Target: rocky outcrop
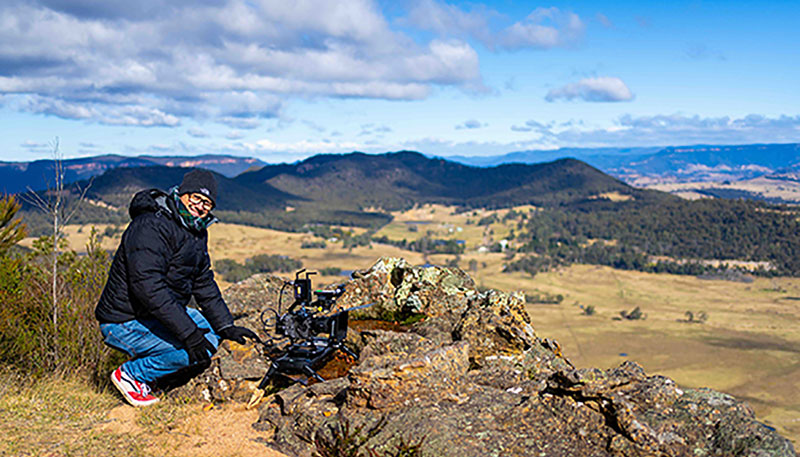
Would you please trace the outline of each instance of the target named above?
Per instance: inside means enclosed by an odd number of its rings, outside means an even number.
[[[293,456],[329,455],[347,443],[354,455],[403,455],[398,450],[415,450],[429,456],[796,456],[790,442],[756,420],[750,407],[732,397],[707,389],[682,389],[665,376],[648,376],[640,366],[629,361],[612,370],[576,369],[562,353],[556,342],[536,336],[521,295],[477,290],[471,279],[460,270],[435,267],[412,267],[401,259],[382,259],[367,271],[357,272],[337,305],[344,308],[371,302],[375,305],[360,312],[362,318],[419,321],[398,331],[371,329],[350,332],[347,343],[361,355],[346,376],[311,385],[295,384],[264,399],[255,428],[264,431],[271,447]],[[237,398],[236,390],[245,393],[267,368],[256,348],[232,347],[228,344],[196,386],[213,397]],[[263,307],[276,306],[280,281],[270,277],[255,277],[228,290],[227,298],[239,321],[251,325]]]

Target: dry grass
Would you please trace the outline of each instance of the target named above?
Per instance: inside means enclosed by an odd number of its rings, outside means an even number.
[[[800,278],[757,279],[752,283],[700,280],[694,277],[622,271],[604,267],[579,265],[531,277],[524,273],[504,274],[501,269],[506,261],[503,253],[479,253],[474,248],[488,241],[497,241],[510,231],[512,224],[474,225],[479,219],[492,213],[481,210],[454,215],[453,208],[431,205],[395,215],[395,220],[377,233],[395,239],[419,237],[431,229],[433,237],[465,239],[469,250],[460,256],[459,265],[467,272],[471,260],[476,269],[468,272],[479,286],[536,293],[562,294],[565,298],[561,305],[530,305],[529,310],[539,336],[558,339],[565,353],[577,366],[613,367],[627,359],[642,364],[649,374],[664,374],[689,387],[705,386],[730,393],[750,403],[758,417],[797,443],[800,439],[800,299]],[[454,255],[423,255],[380,244],[347,250],[338,243],[329,243],[326,249],[299,249],[302,241],[313,239],[312,235],[289,233],[230,224],[218,224],[211,227],[209,248],[212,259],[231,258],[240,261],[261,253],[286,255],[301,260],[304,266],[313,269],[336,267],[346,271],[370,267],[380,256],[403,257],[412,264],[444,264],[455,259]],[[638,305],[649,317],[643,321],[614,321],[622,310],[629,311]],[[708,319],[705,324],[683,322],[686,311],[707,313]],[[345,276],[315,277],[316,285],[344,281]],[[582,313],[580,306],[594,306],[596,314],[588,317]],[[424,222],[417,232],[408,231],[410,221]],[[506,211],[495,211],[501,220]]]
[[[800,201],[800,183],[786,180],[776,180],[765,177],[760,177],[749,180],[726,182],[688,182],[684,183],[664,182],[655,182],[643,183],[647,188],[669,192],[687,199],[707,198],[709,197],[696,191],[711,188],[733,190],[739,190],[759,194],[767,198],[777,198],[789,201]]]
[[[0,455],[17,456],[147,456],[141,442],[132,434],[127,433],[113,434],[105,433],[99,428],[105,420],[108,411],[119,402],[112,394],[95,392],[83,382],[75,380],[53,379],[39,381],[31,385],[25,385],[24,380],[5,374],[1,379],[4,389],[0,397],[0,408],[3,432],[0,436]]]
[[[432,238],[445,239],[458,239],[465,240],[467,250],[474,249],[481,245],[488,245],[506,237],[512,228],[511,224],[496,223],[486,226],[478,226],[477,221],[494,213],[501,220],[511,209],[491,210],[478,209],[461,213],[456,213],[456,207],[437,205],[425,205],[408,211],[391,213],[395,219],[376,233],[377,237],[386,236],[390,239],[412,241],[429,234]],[[512,209],[518,212],[528,212],[536,210],[531,206],[521,206]],[[416,232],[411,228],[416,226]]]
[[[96,229],[98,234],[102,234],[108,227],[116,228],[118,227],[110,224],[95,224],[83,226],[74,224],[63,227],[63,232],[69,244],[70,248],[78,252],[85,252],[91,231],[93,225]],[[119,231],[116,235],[109,237],[103,237],[100,241],[100,248],[106,250],[114,251],[119,244],[123,227],[119,227]],[[36,238],[29,237],[22,240],[19,244],[30,248]]]
[[[105,457],[129,456],[156,457],[229,457],[246,456],[283,457],[280,453],[273,451],[257,441],[261,435],[250,426],[257,420],[258,411],[244,409],[243,405],[210,406],[195,402],[168,399],[146,408],[137,409],[125,404],[116,392],[99,392],[80,380],[50,378],[27,384],[27,380],[4,372],[0,377],[0,430],[0,456]]]

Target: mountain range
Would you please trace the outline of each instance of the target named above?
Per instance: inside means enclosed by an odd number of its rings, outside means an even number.
[[[224,156],[176,157],[124,157],[110,155],[64,161],[65,182],[77,181],[82,188],[89,187],[88,200],[96,204],[84,212],[86,221],[123,221],[126,217],[124,209],[135,191],[149,187],[166,189],[179,183],[188,168],[201,167],[215,171],[220,185],[219,213],[228,221],[275,228],[294,229],[310,222],[370,226],[381,225],[390,219],[389,211],[408,208],[416,204],[435,203],[491,208],[525,204],[547,207],[579,205],[583,202],[613,198],[619,200],[658,201],[669,197],[664,193],[636,188],[647,185],[683,195],[693,194],[710,197],[759,199],[781,203],[800,202],[800,144],[779,144],[775,145],[703,146],[664,148],[655,152],[648,148],[565,149],[557,151],[526,151],[480,160],[482,167],[407,151],[380,154],[322,154],[291,164],[264,164],[256,159]],[[53,161],[0,162],[0,192],[22,193],[27,189],[47,189],[47,177],[53,175]],[[698,188],[670,184],[657,187],[658,182],[675,183],[690,179],[715,181]],[[540,160],[569,154],[586,159],[562,158],[544,162]],[[29,203],[23,210],[32,214]]]
[[[717,145],[702,145],[654,148],[564,148],[546,151],[536,150],[519,151],[502,155],[483,157],[468,157],[458,156],[448,158],[462,163],[480,166],[490,166],[506,163],[535,163],[556,158],[571,157],[581,160],[605,172],[634,185],[644,185],[656,181],[684,182],[725,181],[747,180],[771,174],[782,175],[789,169],[800,167],[800,143],[783,144]]]
[[[547,207],[576,205],[587,201],[617,199],[647,201],[670,198],[667,194],[635,188],[576,159],[564,159],[538,164],[508,164],[491,167],[475,167],[441,159],[429,158],[417,152],[402,151],[377,155],[358,153],[339,155],[318,155],[294,164],[267,165],[230,177],[215,173],[219,186],[218,213],[224,220],[274,228],[295,229],[309,223],[342,224],[368,226],[381,225],[391,219],[389,212],[427,203],[493,208],[527,204]],[[78,183],[78,188],[88,188],[87,199],[92,204],[83,221],[117,219],[122,216],[134,192],[151,187],[166,189],[178,184],[188,168],[160,166],[111,168],[100,175]]]
[[[127,157],[116,155],[104,155],[91,157],[74,159],[64,159],[62,163],[65,184],[91,178],[114,168],[131,168],[156,166],[179,167],[198,167],[208,169],[229,177],[235,176],[250,168],[264,166],[263,162],[257,159],[220,155],[205,155],[193,157],[167,156],[149,156]],[[0,193],[17,193],[29,190],[41,190],[54,187],[54,160],[47,159],[28,162],[0,162]]]
[[[630,184],[642,187],[660,183],[715,182],[750,180],[764,176],[777,181],[789,179],[800,169],[800,143],[783,144],[721,145],[702,145],[670,147],[589,148],[565,148],[550,150],[527,150],[492,156],[452,156],[444,158],[430,157],[472,166],[487,168],[511,164],[535,164],[567,158],[577,159]],[[255,170],[267,165],[259,159],[221,155],[208,155],[192,157],[165,157],[149,156],[127,157],[114,155],[63,160],[66,183],[87,179],[115,168],[149,167],[159,165],[169,167],[199,167],[209,169],[229,178],[233,178],[248,170]],[[53,160],[38,160],[31,162],[0,162],[0,192],[11,193],[45,189],[53,182]],[[318,162],[331,162],[329,158],[268,167],[264,174],[275,173],[275,169],[286,170],[301,163],[307,168]],[[358,154],[359,160],[368,159],[367,154]]]

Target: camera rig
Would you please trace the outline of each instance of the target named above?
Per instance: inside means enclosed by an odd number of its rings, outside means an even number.
[[[316,370],[323,366],[340,351],[354,359],[358,357],[344,343],[347,335],[348,315],[350,311],[367,307],[372,303],[332,313],[329,313],[336,301],[345,291],[344,283],[331,289],[312,291],[310,275],[316,274],[302,269],[296,273],[294,280],[285,282],[280,292],[277,310],[269,309],[262,312],[260,318],[267,339],[263,342],[266,354],[271,358],[270,367],[258,386],[259,390],[263,391],[274,377],[281,377],[293,382],[307,383],[311,378],[321,381],[325,381]],[[280,312],[284,289],[289,286],[293,288],[294,301],[284,313]]]

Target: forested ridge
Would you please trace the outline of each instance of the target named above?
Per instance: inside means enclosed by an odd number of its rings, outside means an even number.
[[[703,199],[694,201],[670,200],[655,204],[644,205],[637,202],[619,202],[612,204],[601,202],[565,209],[545,209],[528,218],[520,228],[517,240],[521,245],[520,251],[537,255],[533,258],[518,259],[509,267],[513,270],[525,270],[533,273],[554,264],[575,262],[612,265],[619,268],[699,274],[708,268],[691,260],[715,260],[766,261],[772,265],[772,269],[762,269],[761,274],[800,275],[800,227],[797,208],[744,200]],[[664,257],[672,259],[657,261],[654,257]]]
[[[637,270],[695,274],[704,273],[711,267],[695,260],[733,260],[771,263],[760,274],[800,275],[800,228],[795,208],[746,200],[704,199],[690,202],[661,192],[635,189],[577,160],[567,159],[536,165],[515,164],[489,168],[469,167],[407,151],[378,155],[356,154],[316,156],[296,164],[269,166],[230,178],[217,174],[220,190],[219,209],[214,211],[223,221],[290,231],[303,231],[318,225],[361,226],[373,233],[393,219],[388,210],[407,209],[416,205],[435,203],[460,207],[463,211],[533,205],[540,208],[515,228],[516,257],[508,263],[508,270],[524,270],[533,273],[552,266],[573,263],[592,263]],[[112,170],[76,187],[88,188],[87,199],[75,214],[72,223],[127,223],[127,204],[135,191],[150,187],[166,189],[178,183],[187,169],[168,167],[138,167]],[[409,242],[384,239],[372,241],[389,242],[414,251],[459,253],[465,246],[431,238]],[[48,219],[29,203],[33,198],[23,195],[21,215],[27,224],[29,235],[43,235],[50,229]],[[65,199],[67,206],[77,205],[75,190]]]

